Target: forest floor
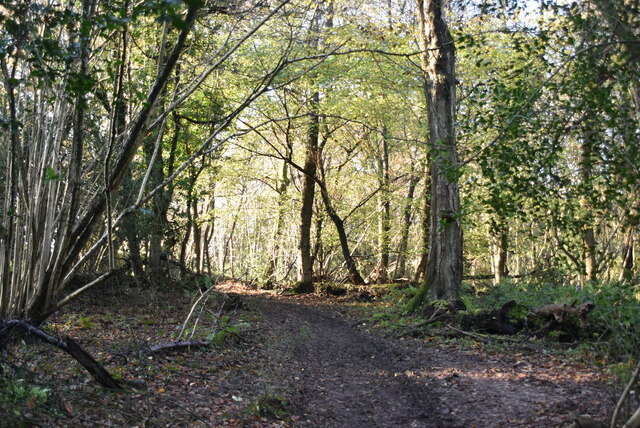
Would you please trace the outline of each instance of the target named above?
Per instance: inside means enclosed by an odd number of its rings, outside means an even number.
[[[13,348],[12,361],[23,368],[30,381],[50,389],[46,404],[27,403],[23,414],[27,426],[135,426],[156,427],[181,426],[314,427],[562,427],[571,413],[589,415],[604,422],[609,419],[617,397],[611,388],[611,379],[590,367],[532,347],[487,347],[482,342],[445,340],[428,337],[399,339],[370,326],[352,297],[287,296],[252,289],[237,283],[225,283],[216,289],[241,297],[241,309],[233,311],[214,305],[194,315],[200,319],[199,329],[215,329],[207,320],[216,319],[215,331],[227,331],[225,345],[148,355],[148,346],[169,341],[181,327],[191,306],[180,290],[145,290],[116,287],[97,290],[83,297],[50,320],[48,330],[73,337],[119,379],[137,382],[137,387],[116,392],[104,391],[72,360],[52,346],[36,343]]]

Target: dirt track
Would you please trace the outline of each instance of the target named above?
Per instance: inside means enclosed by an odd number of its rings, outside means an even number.
[[[288,390],[294,404],[295,426],[352,427],[535,427],[561,426],[570,412],[590,415],[605,421],[612,406],[612,398],[599,375],[593,373],[586,367],[566,364],[546,354],[496,354],[483,351],[430,344],[424,341],[388,338],[349,318],[339,305],[319,304],[314,298],[286,297],[262,294],[250,296],[249,300],[263,313],[270,337],[270,364],[282,390]]]
[[[295,390],[295,402],[303,426],[364,427],[378,426],[383,427],[433,427],[444,426],[439,417],[440,405],[424,379],[412,378],[406,374],[416,369],[415,363],[428,357],[382,338],[369,334],[339,313],[331,309],[304,305],[292,300],[279,300],[263,298],[255,302],[273,327],[274,349],[290,368],[288,381]]]
[[[169,352],[149,357],[141,353],[151,344],[166,342],[170,332],[181,326],[190,306],[177,289],[155,292],[127,287],[85,296],[52,319],[50,328],[77,339],[88,351],[102,359],[106,368],[128,380],[137,380],[143,388],[107,394],[64,353],[46,344],[16,346],[14,357],[35,370],[33,378],[50,390],[48,401],[41,407],[23,409],[31,426],[107,426],[301,428],[311,427],[352,428],[365,427],[563,427],[569,413],[585,414],[607,422],[617,397],[607,389],[606,378],[591,367],[566,361],[567,357],[555,357],[541,349],[531,350],[494,343],[490,346],[471,340],[448,340],[429,337],[398,339],[385,334],[356,318],[347,298],[322,298],[315,296],[284,296],[248,288],[239,283],[220,284],[218,291],[240,295],[246,311],[229,309],[230,325],[244,320],[241,334],[231,334],[224,346]],[[211,331],[212,325],[203,325],[203,331]],[[275,405],[262,400],[272,397]]]

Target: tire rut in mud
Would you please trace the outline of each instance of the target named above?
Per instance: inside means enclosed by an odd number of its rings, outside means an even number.
[[[435,427],[442,426],[438,417],[440,406],[424,379],[412,377],[411,373],[426,366],[428,357],[423,353],[397,341],[392,341],[368,332],[331,308],[306,305],[292,299],[257,298],[254,303],[264,315],[269,329],[272,333],[272,352],[274,357],[284,369],[280,373],[281,386],[288,387],[293,397],[294,411],[299,418],[295,426],[358,427]]]

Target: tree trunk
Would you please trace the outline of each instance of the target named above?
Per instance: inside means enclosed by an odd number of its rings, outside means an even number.
[[[507,263],[508,243],[508,227],[504,224],[505,220],[499,220],[498,224],[492,227],[492,267],[494,278],[494,284],[497,285],[508,275]]]
[[[138,229],[141,222],[137,213],[133,213],[126,218],[122,223],[120,229],[125,240],[129,251],[129,259],[134,277],[136,283],[140,286],[146,284],[147,280],[143,267]],[[128,200],[133,194],[133,189],[135,185],[131,175],[131,170],[125,176],[123,182],[123,198],[126,205],[130,205]]]
[[[324,224],[324,216],[317,215],[314,220],[315,226],[315,238],[314,247],[312,253],[312,261],[316,267],[314,273],[316,277],[324,277],[326,274],[324,247],[322,237],[323,228]]]
[[[584,271],[586,281],[595,281],[597,270],[595,233],[593,226],[594,220],[592,210],[591,198],[594,192],[592,180],[593,160],[593,138],[589,129],[583,129],[583,139],[581,147],[581,159],[580,164],[581,170],[580,174],[582,189],[582,194],[581,198],[584,211],[582,231]],[[585,124],[589,123],[588,118],[582,118]]]
[[[149,227],[149,236],[148,263],[147,267],[149,277],[155,281],[162,278],[161,259],[163,249],[162,244],[165,233],[167,222],[166,215],[170,202],[166,196],[166,190],[161,190],[150,202],[153,215]],[[154,188],[164,180],[164,165],[162,143],[162,131],[153,137],[146,140],[143,146],[146,160],[150,169],[149,180],[150,187]]]
[[[406,266],[408,243],[412,213],[412,206],[414,197],[415,189],[419,180],[419,177],[413,173],[413,165],[409,181],[409,186],[403,210],[403,220],[401,233],[401,237],[398,249],[398,254],[397,267],[393,277],[397,278],[403,278],[406,273]]]
[[[459,175],[457,150],[454,130],[455,102],[455,47],[444,17],[442,0],[417,0],[418,5],[422,70],[424,74],[426,102],[428,113],[431,150],[431,212],[430,253],[425,284],[434,299],[457,299],[462,278],[462,231],[461,227],[459,191],[457,181]]]
[[[162,242],[164,237],[167,221],[166,214],[170,202],[166,196],[166,189],[163,189],[154,196],[150,202],[153,215],[149,227],[147,265],[148,275],[154,283],[163,277],[161,266],[162,250]],[[160,127],[146,138],[143,144],[143,149],[147,165],[148,187],[154,188],[165,180],[164,168],[163,147],[164,127]],[[166,22],[163,27],[163,32],[158,54],[158,74],[164,65],[168,30],[168,26]],[[162,110],[167,94],[167,89],[165,85],[159,96],[159,101],[154,107],[153,115]]]
[[[420,282],[424,279],[428,262],[429,248],[431,205],[431,183],[428,162],[425,168],[425,182],[423,192],[422,216],[421,229],[422,229],[420,255],[414,277],[414,282]]]
[[[365,284],[365,282],[358,270],[354,259],[351,254],[346,233],[344,226],[344,221],[338,214],[332,204],[326,186],[324,174],[324,171],[321,163],[321,176],[318,183],[321,191],[321,194],[327,213],[334,224],[338,233],[340,245],[343,257],[348,270],[349,279],[353,284],[360,285]]]
[[[313,205],[314,199],[318,160],[319,132],[319,118],[317,112],[319,100],[319,93],[315,92],[312,96],[312,101],[310,118],[306,148],[306,154],[304,168],[302,195],[302,205],[300,213],[299,244],[298,248],[299,268],[296,291],[303,293],[308,293],[313,292],[313,261],[311,255],[311,229],[313,214]]]
[[[279,262],[281,242],[285,224],[286,200],[286,195],[289,184],[288,171],[289,163],[284,159],[281,169],[276,188],[278,195],[278,199],[277,216],[275,230],[273,236],[273,241],[269,263],[265,275],[264,282],[268,285],[275,281]]]
[[[383,135],[381,143],[381,153],[377,160],[378,177],[380,188],[378,195],[378,243],[379,259],[377,279],[379,283],[388,283],[389,275],[390,230],[390,186],[389,163],[388,131],[385,126],[383,129]]]
[[[138,230],[140,221],[139,216],[133,213],[122,222],[121,229],[124,240],[126,241],[129,252],[129,260],[136,283],[140,286],[146,284],[147,278],[143,267]],[[127,65],[128,45],[128,30],[125,28],[122,32],[122,53],[121,53],[117,87],[115,99],[115,109],[113,119],[113,129],[112,136],[114,140],[118,135],[122,135],[126,129],[126,121],[128,106],[123,94],[124,90],[124,80],[125,74],[130,70],[124,69]],[[123,179],[123,183],[121,193],[124,206],[130,206],[135,196],[134,188],[136,188],[132,174],[130,165]]]
[[[634,255],[635,233],[635,227],[628,227],[625,239],[625,244],[623,248],[622,255],[622,266],[618,281],[625,281],[629,281],[633,279],[634,271]]]
[[[310,117],[306,147],[302,194],[302,204],[300,218],[300,229],[298,252],[298,277],[296,291],[302,293],[313,292],[313,263],[311,243],[311,228],[313,213],[313,206],[315,194],[315,187],[319,157],[319,114],[320,94],[317,85],[310,97],[309,113]],[[323,0],[318,2],[313,19],[310,26],[308,40],[309,45],[316,49],[320,48],[322,28],[330,29],[333,25],[333,6],[331,2]],[[310,83],[315,86],[315,82]]]

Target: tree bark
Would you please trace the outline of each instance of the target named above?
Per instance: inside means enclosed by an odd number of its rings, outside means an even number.
[[[378,195],[378,245],[379,257],[377,281],[380,283],[388,283],[389,275],[390,231],[390,186],[389,163],[388,129],[384,126],[380,150],[381,152],[377,160],[378,177],[380,188]]]
[[[421,240],[420,256],[418,260],[414,277],[414,281],[418,283],[424,280],[428,263],[430,230],[431,218],[431,187],[430,170],[427,161],[427,165],[425,168],[425,182],[423,190],[423,200],[421,216],[422,216],[421,227],[422,231]]]
[[[315,92],[312,96],[312,101],[311,110],[306,147],[302,193],[302,205],[300,213],[299,241],[298,252],[299,265],[297,291],[303,293],[308,293],[313,292],[314,288],[313,283],[313,261],[311,255],[311,229],[313,214],[313,205],[315,194],[315,189],[318,161],[319,131],[319,118],[317,112],[319,100],[319,93]]]
[[[458,159],[454,129],[454,120],[456,103],[455,90],[455,50],[454,43],[444,18],[443,4],[441,0],[418,0],[419,39],[422,52],[420,56],[425,82],[424,86],[428,113],[431,155],[431,208],[430,253],[425,282],[431,297],[438,299],[457,299],[462,278],[462,233],[460,217],[460,205],[458,183]]]
[[[311,243],[311,228],[313,213],[313,206],[315,195],[315,186],[317,178],[317,171],[319,160],[319,127],[320,123],[319,116],[320,92],[314,81],[310,83],[315,87],[310,99],[309,112],[310,116],[306,148],[302,195],[302,204],[300,218],[300,228],[298,252],[298,279],[295,291],[302,293],[308,293],[313,292],[313,263]],[[317,7],[309,31],[309,45],[318,49],[321,43],[321,33],[323,28],[330,29],[333,25],[333,4],[324,0],[317,3]]]
[[[104,387],[114,389],[122,389],[119,383],[89,354],[80,347],[73,339],[68,336],[61,340],[48,334],[40,329],[26,322],[19,320],[9,320],[0,324],[4,334],[11,334],[10,330],[18,327],[41,340],[57,347],[70,355],[75,359]]]
[[[322,278],[326,275],[325,256],[324,246],[323,244],[322,235],[324,223],[324,217],[319,215],[314,218],[315,229],[314,233],[315,237],[314,247],[312,253],[312,261],[316,267],[314,274],[316,278]]]
[[[135,212],[126,218],[122,223],[120,230],[129,250],[129,259],[134,278],[139,287],[147,283],[147,278],[143,266],[140,244],[140,238],[138,233],[139,225],[141,221]],[[125,205],[130,205],[127,201],[133,193],[134,182],[130,171],[124,176],[122,191],[123,197],[121,198],[125,201]]]
[[[358,270],[355,261],[352,256],[350,251],[346,232],[344,226],[344,221],[338,214],[331,202],[326,185],[324,170],[321,162],[320,164],[320,176],[318,182],[320,188],[321,194],[327,213],[334,224],[338,233],[341,250],[346,265],[348,270],[349,279],[353,284],[360,285],[365,284],[365,282]]]
[[[492,226],[492,265],[494,284],[497,285],[508,275],[507,263],[508,245],[508,228],[505,224],[505,220],[500,219],[496,225]]]
[[[635,227],[627,227],[627,230],[625,238],[625,242],[622,253],[622,265],[618,281],[629,281],[633,279],[634,271],[634,259],[635,231]]]
[[[275,281],[276,274],[279,263],[281,242],[285,224],[286,195],[289,184],[288,170],[289,164],[287,160],[284,160],[282,164],[280,174],[276,188],[278,195],[278,202],[276,224],[273,236],[273,242],[268,266],[265,275],[264,282],[268,285]]]
[[[584,211],[582,231],[584,271],[585,279],[590,282],[595,280],[597,271],[595,232],[593,226],[594,221],[590,199],[594,192],[592,180],[593,168],[593,137],[590,129],[583,129],[583,140],[581,146],[581,157],[580,164],[581,170],[580,174],[582,190],[581,198]],[[589,122],[588,117],[583,119],[582,123],[588,126]]]
[[[403,210],[403,219],[400,243],[399,242],[398,252],[397,267],[393,277],[398,278],[403,278],[406,273],[406,266],[408,243],[412,213],[412,208],[416,186],[419,180],[418,175],[414,174],[412,167],[407,194]]]

